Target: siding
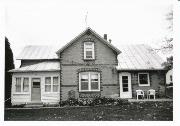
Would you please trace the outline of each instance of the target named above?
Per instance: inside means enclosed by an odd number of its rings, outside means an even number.
[[[58,103],[60,100],[60,92],[54,92],[50,93],[45,92],[45,84],[44,86],[45,81],[45,77],[54,76],[58,76],[60,79],[59,72],[31,72],[29,73],[13,73],[12,80],[12,86],[11,101],[12,105],[21,104],[30,103],[31,101],[31,86],[32,88],[31,79],[34,78],[40,78],[41,80],[41,101],[44,103]],[[29,92],[23,93],[19,93],[15,92],[15,80],[16,82],[15,78],[18,77],[29,77]]]
[[[137,89],[141,89],[146,91],[150,89],[152,89],[156,90],[157,94],[158,92],[159,97],[161,97],[165,96],[165,72],[161,71],[163,72],[157,71],[145,71],[149,73],[150,79],[150,86],[139,86],[138,84],[138,70],[137,72],[131,72],[131,75],[132,79],[131,77],[132,81],[131,79],[132,85],[132,91],[133,97],[136,97],[136,91]],[[139,71],[139,72],[143,72],[141,71]]]

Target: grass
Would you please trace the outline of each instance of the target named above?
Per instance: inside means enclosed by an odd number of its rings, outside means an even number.
[[[30,109],[6,109],[5,112],[5,118],[4,116],[5,121],[11,121],[9,120],[16,121],[24,120],[31,121],[82,121],[130,121],[128,120],[137,121],[143,120],[150,121],[172,121],[173,119],[173,103],[172,101],[170,102],[146,102],[130,103],[125,105],[119,106],[105,106],[85,107],[74,107],[54,108],[50,108]]]

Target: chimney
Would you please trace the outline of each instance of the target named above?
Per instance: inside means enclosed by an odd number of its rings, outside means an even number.
[[[113,40],[109,39],[109,43],[113,42],[111,41]]]
[[[104,39],[107,40],[107,34],[104,34]]]

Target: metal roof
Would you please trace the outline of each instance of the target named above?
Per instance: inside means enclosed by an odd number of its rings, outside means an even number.
[[[162,70],[163,68],[162,64],[164,61],[152,48],[147,45],[141,44],[137,45],[123,45],[119,48],[122,52],[118,57],[118,63],[117,70]]]
[[[25,59],[23,60],[29,59],[27,60],[32,59],[58,59],[58,57],[56,53],[55,47],[51,46],[42,46],[34,45],[30,45],[25,47],[17,58],[18,59],[20,60]]]
[[[102,41],[100,42],[102,42],[107,45],[107,46],[113,50],[118,54],[122,53],[121,52],[119,49],[114,46],[109,42],[102,37],[97,33],[89,27],[81,33],[73,39],[60,49],[55,53],[60,53],[68,47],[78,39],[88,32],[90,32],[94,35]]]
[[[60,69],[60,65],[59,61],[47,61],[43,62],[27,66],[18,68],[17,69],[13,69],[8,72],[32,72],[37,71],[35,72],[40,71],[59,71]]]

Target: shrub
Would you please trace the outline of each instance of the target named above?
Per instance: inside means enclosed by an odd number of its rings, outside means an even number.
[[[25,104],[20,104],[22,105],[13,105],[12,108],[24,108]]]
[[[69,98],[69,99],[65,101],[61,101],[60,104],[60,106],[75,106],[79,105],[78,99],[73,98]]]
[[[65,101],[61,101],[60,104],[60,106],[89,106],[104,105],[124,105],[129,103],[127,99],[116,99],[112,98],[100,97],[96,97],[94,98],[79,98],[81,99],[69,98],[69,99]]]

